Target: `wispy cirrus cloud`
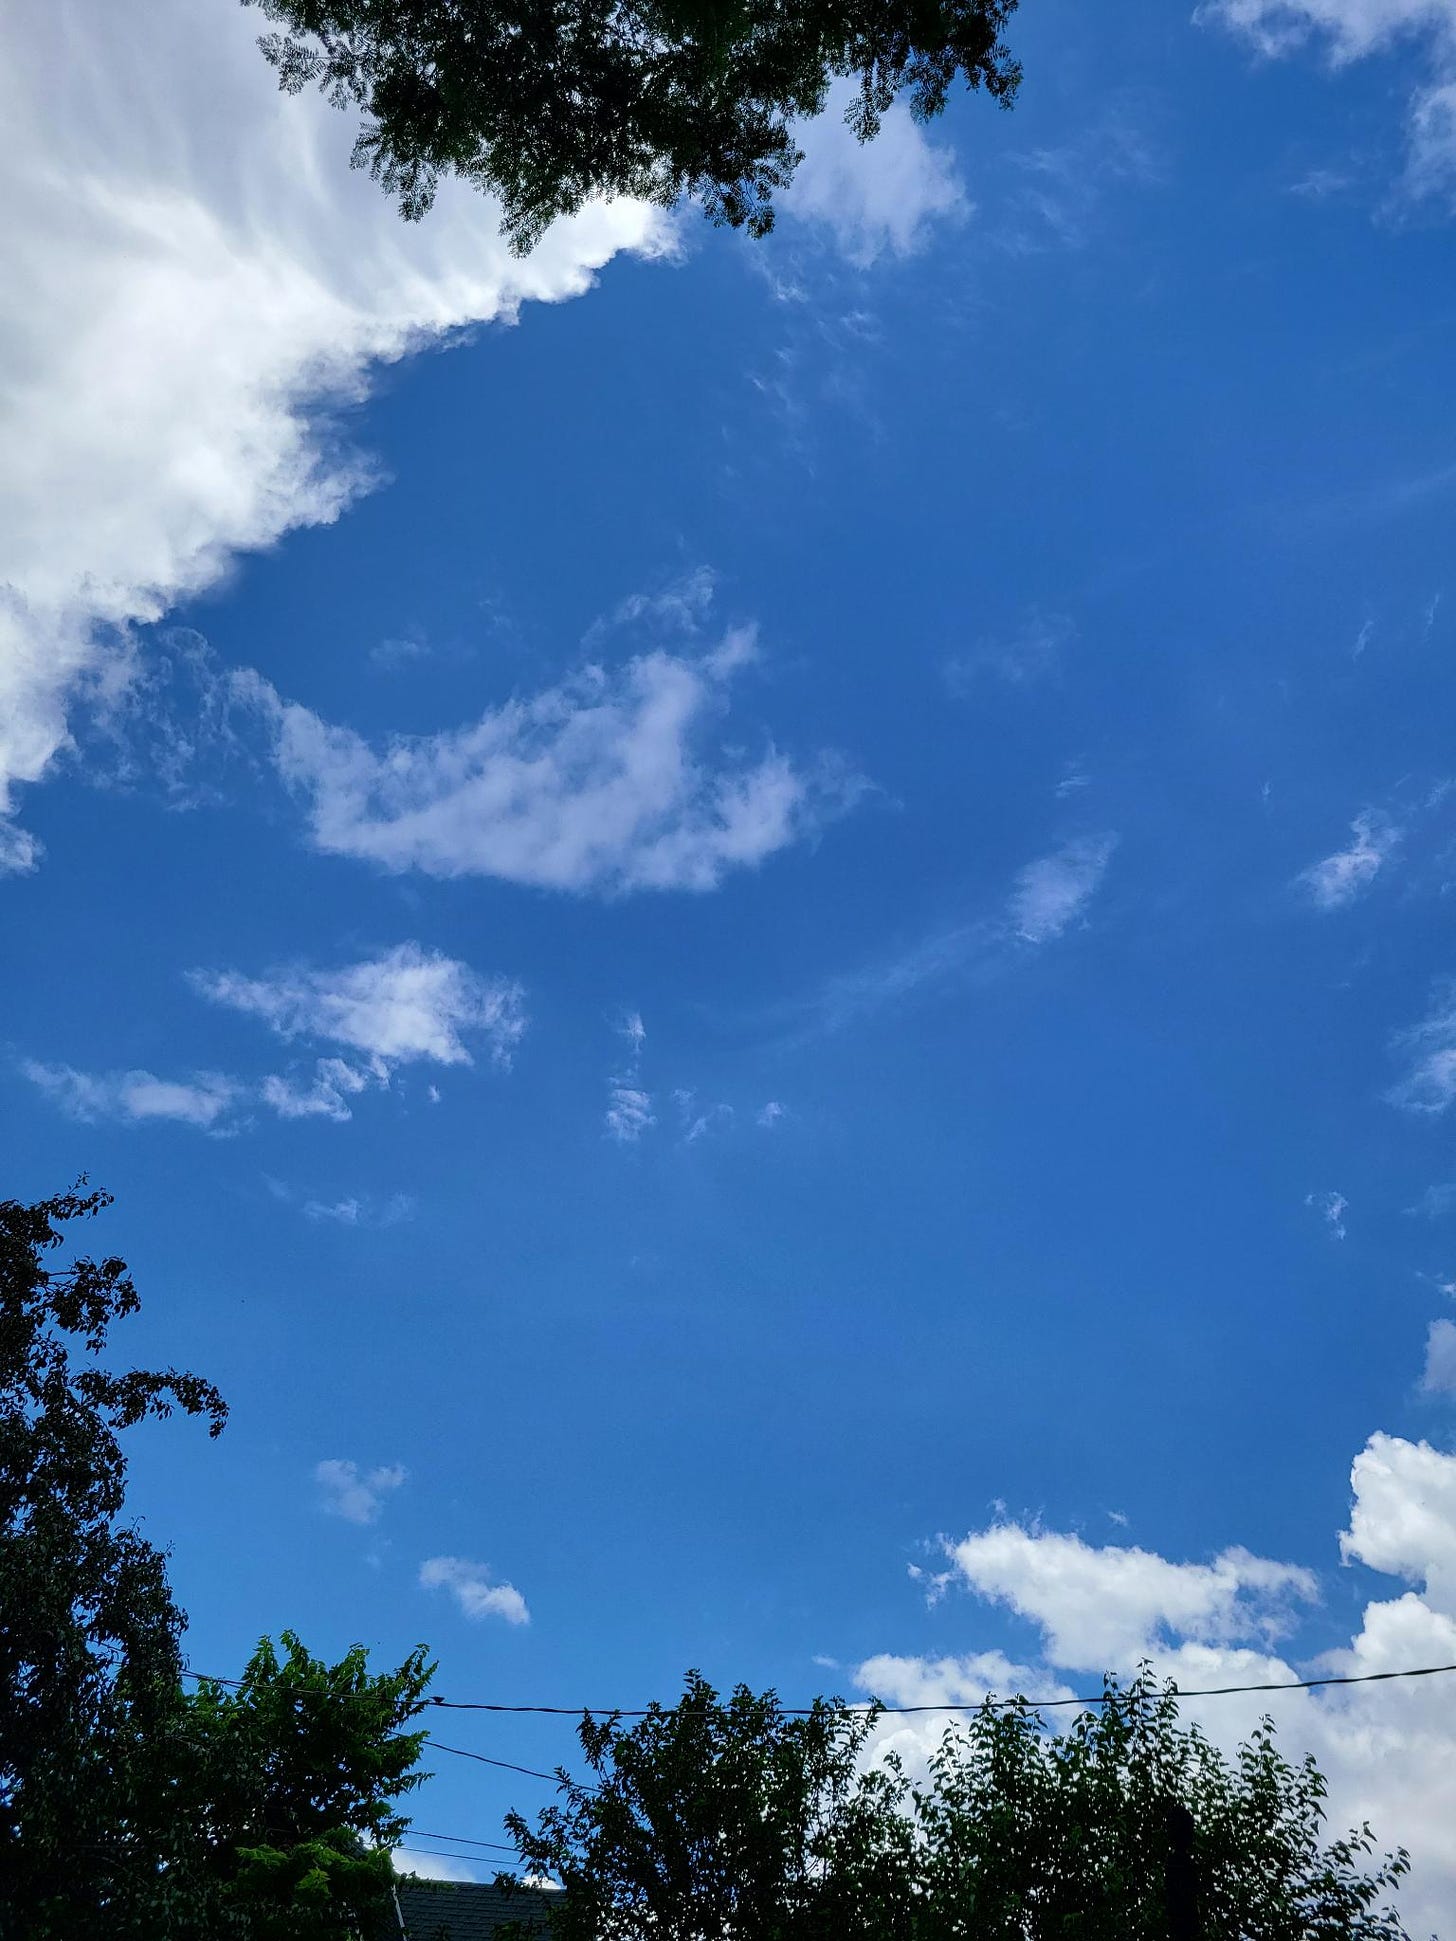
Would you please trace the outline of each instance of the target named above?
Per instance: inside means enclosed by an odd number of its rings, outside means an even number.
[[[1000,911],[935,929],[915,941],[853,971],[837,973],[796,1009],[809,1012],[816,1029],[836,1031],[876,1012],[953,982],[1005,976],[1029,951],[1050,946],[1084,916],[1101,885],[1120,838],[1107,832],[1073,839],[1023,867]]]
[[[418,1582],[423,1589],[444,1589],[450,1593],[464,1616],[474,1622],[496,1616],[513,1625],[529,1624],[530,1614],[524,1597],[511,1583],[495,1580],[486,1566],[455,1556],[437,1556],[422,1562]]]
[[[1411,1055],[1411,1064],[1402,1079],[1386,1094],[1390,1102],[1409,1110],[1435,1115],[1445,1112],[1456,1099],[1456,981],[1448,980],[1438,985],[1429,1014],[1419,1025],[1399,1035],[1396,1042]]]
[[[286,966],[255,977],[231,970],[190,972],[191,986],[209,1001],[256,1018],[285,1040],[318,1039],[361,1054],[369,1072],[383,1076],[399,1065],[420,1061],[451,1066],[472,1064],[474,1048],[483,1046],[495,1063],[507,1066],[527,1027],[523,991],[513,980],[485,978],[461,961],[409,941],[355,963],[331,968]],[[323,1060],[315,1081],[343,1093],[360,1089],[358,1069]],[[312,1108],[337,1117],[323,1105],[311,1108],[296,1096],[278,1107],[287,1116],[306,1116]]]
[[[215,1072],[195,1073],[184,1079],[166,1079],[145,1070],[87,1074],[70,1066],[24,1059],[19,1067],[24,1075],[70,1116],[84,1122],[118,1121],[124,1123],[172,1122],[204,1130],[217,1129],[235,1107],[243,1090],[234,1080]]]
[[[1296,881],[1318,909],[1328,912],[1346,907],[1365,892],[1401,843],[1401,830],[1386,818],[1368,810],[1357,816],[1350,825],[1352,842],[1303,870]]]
[[[1413,196],[1438,195],[1451,199],[1456,191],[1456,4],[1451,0],[1205,0],[1195,17],[1237,33],[1266,58],[1284,58],[1311,47],[1324,54],[1333,69],[1408,45],[1422,50],[1427,76],[1407,98],[1405,130],[1407,159],[1402,189]]]
[[[1027,943],[1041,944],[1054,940],[1083,915],[1101,883],[1117,843],[1116,835],[1102,834],[1072,840],[1057,851],[1028,865],[1019,875],[1010,902],[1009,917],[1016,936]]]

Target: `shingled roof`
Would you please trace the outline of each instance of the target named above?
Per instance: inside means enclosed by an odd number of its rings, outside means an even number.
[[[511,1924],[519,1924],[520,1930],[545,1936],[547,1892],[534,1888],[505,1889],[489,1883],[440,1882],[408,1877],[399,1879],[395,1889],[406,1941],[493,1941]]]

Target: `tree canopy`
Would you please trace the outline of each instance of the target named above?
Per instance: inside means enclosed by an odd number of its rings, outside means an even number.
[[[1081,1713],[1067,1732],[1050,1732],[1029,1703],[987,1704],[946,1735],[915,1784],[893,1758],[871,1759],[874,1715],[822,1701],[804,1718],[742,1688],[725,1701],[696,1673],[676,1707],[655,1707],[637,1723],[584,1718],[579,1735],[591,1780],[564,1782],[562,1803],[544,1809],[533,1828],[518,1814],[506,1820],[524,1868],[566,1887],[551,1903],[552,1934],[568,1941],[968,1941],[1346,1941],[1398,1941],[1404,1932],[1388,1901],[1408,1867],[1403,1853],[1378,1857],[1369,1828],[1326,1841],[1323,1779],[1313,1761],[1287,1762],[1267,1721],[1230,1758],[1179,1717],[1177,1694],[1144,1673],[1125,1686],[1107,1680],[1104,1702]]]
[[[554,217],[573,212],[595,195],[634,195],[665,206],[695,196],[711,219],[762,235],[773,227],[775,192],[787,185],[800,158],[793,124],[821,112],[836,78],[855,83],[846,118],[859,140],[871,140],[897,96],[922,121],[941,113],[956,82],[1009,105],[1021,75],[1002,35],[1018,0],[613,0],[245,0],[277,25],[259,43],[287,92],[317,84],[335,105],[362,112],[353,163],[368,168],[411,220],[428,211],[442,173],[454,173],[501,198],[506,237],[523,252]]]
[[[282,1656],[265,1639],[237,1684],[184,1685],[181,1640],[186,1622],[168,1587],[165,1555],[124,1518],[126,1463],[120,1435],[140,1422],[182,1412],[221,1432],[227,1408],[211,1383],[178,1370],[114,1372],[100,1364],[113,1325],[137,1311],[140,1301],[124,1262],[114,1257],[51,1264],[70,1224],[102,1213],[110,1197],[80,1190],[32,1205],[0,1201],[0,1941],[228,1941],[322,1941],[356,1935],[389,1895],[391,1846],[404,1828],[395,1803],[422,1779],[414,1769],[423,1735],[408,1731],[433,1669],[419,1649],[397,1671],[372,1675],[358,1646],[334,1666],[312,1658],[288,1631]]]

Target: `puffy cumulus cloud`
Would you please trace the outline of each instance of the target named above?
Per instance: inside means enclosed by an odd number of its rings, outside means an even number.
[[[1231,1642],[1255,1633],[1272,1637],[1288,1625],[1291,1604],[1315,1597],[1316,1585],[1310,1572],[1261,1558],[1234,1547],[1209,1563],[1175,1564],[1138,1547],[1091,1546],[1078,1536],[1032,1530],[1006,1522],[946,1546],[952,1572],[984,1598],[1004,1604],[1043,1629],[1051,1663],[1094,1671],[1135,1663],[1176,1634],[1208,1642]]]
[[[417,871],[436,877],[483,876],[570,892],[712,889],[731,870],[753,866],[814,830],[856,798],[861,785],[825,756],[804,769],[771,748],[754,759],[725,754],[709,745],[708,725],[725,710],[731,680],[755,655],[753,631],[740,628],[707,653],[644,652],[613,668],[596,664],[528,698],[511,700],[456,728],[374,744],[347,726],[331,724],[254,677],[255,703],[270,729],[277,773],[306,809],[311,841],[320,851],[354,857],[394,872]]]
[[[1009,907],[1009,920],[1016,935],[1025,942],[1038,944],[1054,940],[1082,915],[1101,883],[1117,842],[1116,835],[1102,834],[1074,840],[1055,853],[1028,864],[1018,876]]]
[[[144,1070],[91,1074],[66,1066],[23,1060],[21,1072],[67,1113],[84,1122],[115,1121],[134,1124],[167,1120],[204,1130],[216,1128],[232,1110],[242,1090],[234,1081],[218,1073],[196,1073],[184,1080],[164,1079]]]
[[[1400,1579],[1408,1588],[1396,1596],[1372,1596],[1350,1641],[1301,1668],[1272,1649],[1281,1628],[1316,1589],[1309,1570],[1230,1549],[1209,1563],[1174,1561],[1147,1550],[1088,1544],[1078,1536],[1002,1523],[947,1546],[950,1571],[936,1583],[953,1581],[1029,1620],[1040,1632],[1040,1649],[1024,1664],[994,1653],[933,1658],[880,1654],[857,1667],[856,1686],[891,1703],[972,1704],[987,1691],[1052,1700],[1093,1689],[1103,1669],[1128,1674],[1143,1655],[1186,1690],[1324,1675],[1356,1676],[1456,1662],[1456,1456],[1391,1435],[1375,1434],[1352,1465],[1352,1510],[1339,1546],[1345,1561]],[[1227,1748],[1246,1735],[1265,1713],[1273,1715],[1287,1757],[1313,1753],[1330,1782],[1327,1824],[1333,1834],[1368,1820],[1383,1846],[1407,1845],[1415,1870],[1400,1900],[1411,1933],[1449,1930],[1456,1910],[1456,1854],[1449,1832],[1456,1815],[1456,1680],[1455,1676],[1184,1701],[1184,1712]],[[894,1720],[881,1727],[880,1743],[893,1743],[912,1766],[922,1765],[945,1722]]]
[[[904,105],[895,103],[883,118],[880,133],[871,143],[859,143],[843,117],[855,93],[853,81],[839,80],[832,86],[823,114],[795,130],[803,157],[789,190],[779,200],[791,217],[826,227],[840,253],[858,268],[868,268],[886,253],[905,258],[923,246],[935,222],[964,219],[971,211],[949,147],[932,142]]]
[[[452,1594],[463,1615],[474,1621],[496,1616],[513,1625],[523,1625],[529,1622],[529,1612],[523,1596],[509,1582],[494,1582],[486,1566],[453,1556],[439,1556],[423,1561],[419,1574],[420,1587],[427,1589],[445,1589]]]
[[[1367,811],[1350,824],[1352,840],[1348,846],[1320,860],[1302,872],[1297,881],[1319,910],[1330,912],[1347,906],[1367,890],[1399,844],[1399,831],[1387,821]]]
[[[421,1060],[452,1066],[472,1064],[471,1042],[483,1039],[495,1061],[506,1064],[527,1027],[522,992],[517,983],[484,978],[462,962],[410,942],[354,964],[335,969],[289,968],[253,979],[235,971],[194,971],[189,979],[200,994],[214,1002],[258,1018],[284,1039],[306,1038],[331,1042],[363,1055],[374,1073],[386,1074],[397,1065]],[[320,1062],[311,1094],[278,1088],[275,1107],[286,1116],[340,1116],[341,1096],[361,1089],[355,1069],[328,1058]]]
[[[367,1525],[377,1520],[387,1496],[400,1488],[407,1479],[408,1471],[401,1465],[393,1464],[364,1469],[350,1459],[327,1459],[316,1464],[314,1475],[322,1506],[326,1512],[358,1525]]]
[[[75,0],[64,6],[6,8],[0,18],[0,182],[7,214],[7,273],[0,285],[0,442],[6,453],[0,500],[0,816],[14,814],[17,789],[42,777],[67,741],[68,710],[82,686],[107,679],[124,631],[217,581],[237,553],[266,546],[294,527],[331,521],[369,481],[368,464],[341,454],[328,422],[331,407],[362,395],[372,367],[480,320],[513,320],[522,302],[574,297],[619,250],[658,251],[668,235],[660,214],[627,202],[594,206],[555,226],[525,262],[510,257],[488,200],[448,183],[429,222],[406,226],[374,184],[348,167],[349,122],[312,94],[286,99],[256,51],[257,15],[209,0],[155,0],[143,9]],[[25,868],[36,860],[35,842],[9,821],[0,825],[0,867]]]
[[[1422,43],[1429,63],[1429,75],[1408,99],[1406,130],[1408,157],[1406,187],[1416,195],[1456,192],[1456,0],[1209,0],[1197,12],[1204,22],[1217,22],[1242,36],[1267,57],[1284,56],[1314,44],[1337,66],[1387,51],[1404,41]]]

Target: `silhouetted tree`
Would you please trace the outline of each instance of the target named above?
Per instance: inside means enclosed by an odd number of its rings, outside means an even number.
[[[213,1682],[185,1690],[180,1645],[185,1620],[168,1587],[164,1554],[125,1521],[123,1430],[180,1409],[221,1432],[227,1408],[210,1383],[177,1370],[112,1372],[99,1363],[112,1325],[136,1311],[139,1297],[121,1259],[50,1264],[69,1223],[97,1215],[110,1196],[81,1190],[32,1205],[0,1201],[0,1939],[22,1941],[329,1941],[366,1932],[390,1893],[389,1846],[404,1828],[394,1804],[424,1777],[413,1770],[423,1736],[402,1729],[419,1710],[432,1669],[419,1649],[397,1671],[371,1676],[358,1646],[334,1667],[313,1659],[287,1631],[282,1659],[265,1639],[233,1690]]]
[[[1051,1732],[1028,1702],[984,1706],[941,1740],[923,1784],[911,1785],[896,1760],[870,1761],[873,1715],[821,1700],[806,1719],[787,1717],[775,1696],[739,1690],[725,1703],[694,1673],[681,1701],[625,1728],[618,1718],[584,1719],[579,1734],[592,1782],[563,1781],[563,1802],[542,1812],[534,1829],[515,1813],[506,1822],[526,1871],[553,1876],[568,1891],[548,1904],[557,1941],[997,1941],[1395,1941],[1405,1932],[1385,1900],[1408,1871],[1404,1852],[1376,1860],[1369,1828],[1323,1843],[1325,1783],[1313,1760],[1286,1762],[1266,1721],[1230,1759],[1179,1718],[1176,1693],[1142,1674],[1125,1688],[1108,1679],[1103,1703],[1080,1714],[1065,1733]]]
[[[363,111],[353,158],[398,198],[402,215],[415,220],[430,207],[440,173],[453,172],[499,196],[511,244],[526,250],[548,222],[599,194],[631,194],[664,205],[695,195],[713,220],[764,234],[773,226],[773,193],[787,184],[799,159],[792,123],[821,112],[833,79],[852,76],[857,88],[846,118],[860,140],[872,139],[897,95],[920,121],[940,114],[957,79],[1009,105],[1021,78],[1002,36],[1018,0],[634,0],[262,0],[246,0],[279,26],[259,43],[290,93],[316,83],[334,104]]]

